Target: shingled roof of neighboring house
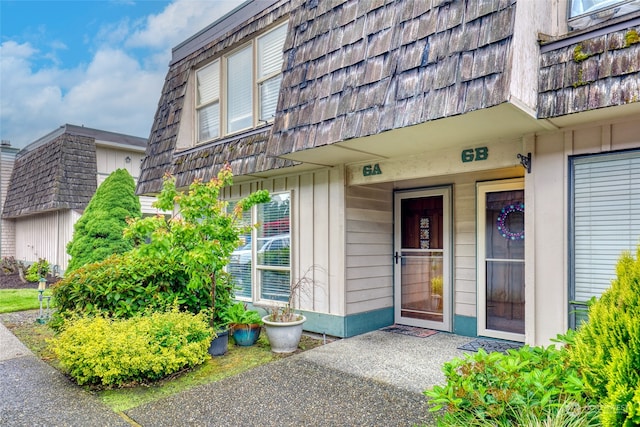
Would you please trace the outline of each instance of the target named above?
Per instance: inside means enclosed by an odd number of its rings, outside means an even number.
[[[629,35],[640,34],[640,16],[636,16],[630,23],[629,27],[608,32],[602,31],[586,40],[576,41],[572,39],[560,40],[541,47],[541,67],[539,78],[538,118],[550,118],[600,108],[640,102],[640,42]]]
[[[22,149],[17,155],[2,214],[3,218],[13,218],[51,211],[66,209],[74,209],[83,210],[91,199],[97,187],[96,140],[103,144],[131,147],[138,150],[146,145],[146,140],[142,138],[66,124]]]
[[[138,194],[151,194],[160,190],[164,173],[177,174],[178,184],[186,185],[191,177],[210,178],[225,161],[231,162],[234,174],[247,174],[294,165],[279,156],[344,140],[376,134],[389,130],[497,105],[507,101],[509,48],[514,24],[515,2],[511,0],[487,0],[482,2],[418,1],[409,0],[325,1],[280,0],[272,2],[237,26],[229,25],[230,16],[193,37],[207,41],[207,31],[219,37],[203,45],[185,42],[173,51],[180,56],[171,65],[163,88],[137,190]],[[243,143],[258,137],[254,131],[241,136],[194,148],[182,153],[175,150],[189,74],[196,66],[223,53],[269,25],[288,16],[289,22],[284,51],[283,80],[274,123],[263,130],[270,135],[268,141],[248,150]],[[187,56],[184,46],[192,46],[193,52]],[[219,32],[219,27],[230,28],[227,32]],[[235,10],[234,15],[242,16],[242,10]],[[261,1],[246,3],[255,7]],[[240,145],[246,149],[232,150]]]

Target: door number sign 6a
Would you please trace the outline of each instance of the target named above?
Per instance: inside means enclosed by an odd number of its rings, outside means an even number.
[[[488,147],[479,147],[472,149],[468,149],[462,150],[461,155],[461,159],[463,163],[467,163],[467,162],[487,160],[488,158]]]

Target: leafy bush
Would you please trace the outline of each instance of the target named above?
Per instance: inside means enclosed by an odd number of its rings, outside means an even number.
[[[131,251],[124,254],[112,256],[101,262],[86,265],[68,274],[51,288],[58,307],[51,325],[59,328],[63,319],[77,313],[88,315],[102,315],[115,318],[128,318],[148,311],[164,311],[176,304],[181,310],[196,313],[211,308],[210,293],[204,289],[187,289],[186,284],[188,280],[187,274],[180,268],[162,258],[155,258],[141,255],[138,251]]]
[[[234,302],[222,316],[224,321],[229,325],[244,325],[257,324],[261,325],[263,322],[259,312],[255,310],[248,310],[245,303],[241,302]]]
[[[495,352],[488,354],[481,349],[475,354],[469,354],[446,363],[443,368],[447,381],[445,386],[435,386],[423,393],[430,398],[431,411],[438,411],[444,407],[446,411],[440,421],[441,425],[516,425],[524,414],[539,420],[556,417],[559,409],[564,404],[570,404],[576,407],[587,407],[590,402],[584,399],[581,383],[576,366],[570,362],[566,349],[551,346],[547,348],[526,346],[517,350],[510,350],[505,354]],[[589,414],[590,419],[595,418],[596,414]]]
[[[221,330],[226,325],[220,316],[233,302],[233,288],[229,276],[223,269],[238,244],[240,232],[247,232],[242,222],[242,212],[255,204],[270,200],[268,192],[259,191],[236,203],[234,211],[228,212],[227,203],[219,199],[220,189],[232,183],[230,168],[225,167],[216,178],[207,183],[194,181],[187,192],[177,191],[174,179],[166,179],[155,206],[165,211],[173,211],[175,203],[177,214],[172,218],[157,216],[132,221],[123,234],[137,245],[128,252],[110,257],[100,262],[89,264],[68,273],[52,290],[59,307],[52,325],[59,328],[64,318],[74,313],[99,314],[116,318],[127,318],[148,310],[164,310],[175,304],[182,310],[198,313],[205,310],[212,314],[212,325]]]
[[[594,398],[600,399],[601,411],[600,418],[604,426],[640,425],[640,244],[634,257],[628,253],[623,254],[617,266],[617,276],[609,289],[602,294],[601,298],[589,306],[589,318],[577,331],[574,344],[569,351],[572,360],[579,366],[587,393]]]
[[[107,178],[98,188],[81,217],[74,226],[74,232],[72,240],[67,244],[67,251],[71,258],[66,271],[72,271],[86,264],[103,260],[111,255],[123,253],[130,250],[133,246],[131,241],[123,237],[123,231],[127,225],[127,219],[141,217],[141,209],[139,200],[135,193],[135,182],[126,169],[119,169],[111,173]]]
[[[32,264],[27,270],[25,277],[26,280],[30,282],[38,282],[40,278],[46,277],[49,271],[50,263],[44,259],[40,258],[37,262]]]
[[[123,386],[132,383],[142,383],[160,379],[183,369],[195,366],[203,362],[209,357],[208,350],[213,333],[203,314],[197,315],[172,311],[124,320],[112,320],[102,317],[83,317],[69,322],[59,335],[52,340],[51,347],[58,358],[63,369],[81,385]]]

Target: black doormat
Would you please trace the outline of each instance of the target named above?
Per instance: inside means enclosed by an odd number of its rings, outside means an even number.
[[[438,332],[434,330],[415,327],[403,325],[393,325],[381,329],[381,331],[396,333],[406,335],[424,338],[433,335]]]
[[[506,341],[487,339],[476,339],[457,348],[463,350],[473,351],[477,352],[479,348],[484,349],[487,353],[494,352],[500,352],[506,354],[507,350],[512,349],[517,349],[521,348],[525,344],[516,342]]]

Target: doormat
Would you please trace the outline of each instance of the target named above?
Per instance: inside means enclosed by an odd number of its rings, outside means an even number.
[[[485,339],[477,339],[461,346],[457,349],[464,350],[473,351],[477,352],[480,347],[488,353],[495,352],[505,353],[510,349],[517,349],[521,348],[525,344],[514,342],[497,340]]]
[[[437,331],[433,330],[403,325],[394,325],[379,329],[382,331],[396,333],[411,336],[423,338],[428,337],[437,333]]]

